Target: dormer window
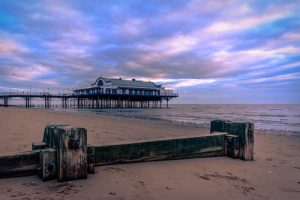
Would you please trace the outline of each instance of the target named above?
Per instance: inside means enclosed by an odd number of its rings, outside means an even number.
[[[104,84],[103,80],[99,80],[97,86],[103,86]]]

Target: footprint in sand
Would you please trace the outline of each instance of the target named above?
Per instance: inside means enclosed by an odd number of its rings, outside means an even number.
[[[249,181],[243,178],[237,177],[239,176],[234,176],[232,173],[228,172],[224,173],[226,174],[221,174],[217,172],[213,172],[215,173],[207,174],[194,173],[195,176],[204,180],[209,181],[213,179],[220,179],[228,181],[233,187],[245,195],[254,191],[255,191],[255,188],[248,185],[249,183]]]
[[[168,190],[172,190],[172,188],[168,186],[164,187]]]
[[[61,183],[49,186],[48,189],[49,192],[52,193],[50,192],[55,192],[56,194],[69,195],[71,192],[76,193],[80,190],[76,189],[79,187],[75,185],[71,183],[67,182],[68,183]],[[80,187],[82,186],[78,186]]]

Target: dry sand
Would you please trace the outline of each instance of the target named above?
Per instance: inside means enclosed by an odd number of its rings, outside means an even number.
[[[96,174],[89,175],[87,180],[81,180],[57,184],[56,180],[44,182],[36,176],[23,177],[19,178],[0,179],[0,199],[70,199],[74,200],[81,199],[200,199],[294,199],[300,199],[300,138],[292,136],[264,134],[256,131],[255,140],[255,161],[247,161],[236,160],[225,157],[205,158],[130,164],[105,166],[96,168]],[[32,141],[41,141],[44,127],[48,123],[66,123],[74,126],[85,127],[88,131],[88,143],[104,144],[122,141],[133,141],[149,139],[167,138],[186,135],[197,135],[208,134],[209,130],[193,127],[186,127],[166,122],[140,120],[62,112],[50,110],[7,108],[0,108],[0,153],[4,154],[9,152],[30,150]]]

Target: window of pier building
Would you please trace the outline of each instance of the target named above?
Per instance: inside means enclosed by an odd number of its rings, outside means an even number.
[[[106,94],[110,94],[111,93],[111,89],[107,88],[106,90]]]

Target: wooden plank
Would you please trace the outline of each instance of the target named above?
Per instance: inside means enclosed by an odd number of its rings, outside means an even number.
[[[94,167],[95,169],[95,147],[92,145],[88,145],[87,148],[87,153],[88,169],[88,173],[90,174],[94,174],[95,172]]]
[[[225,136],[225,155],[232,158],[238,158],[239,156],[240,149],[239,136],[235,135],[234,135],[229,134]]]
[[[30,175],[34,175],[36,172],[36,168],[40,167],[39,166],[40,160],[40,150],[35,150],[33,151],[21,152],[13,154],[7,155],[0,155],[0,178],[7,177],[14,177]]]
[[[212,135],[195,137],[164,140],[147,141],[125,144],[103,145],[95,145],[95,165],[105,165],[122,163],[141,162],[148,161],[169,160],[176,159],[195,158],[217,156],[224,156],[224,136],[227,134],[222,134]]]
[[[36,150],[43,149],[47,148],[48,145],[44,142],[36,142],[32,143],[32,150]]]
[[[41,178],[44,180],[42,181],[50,180],[56,178],[57,174],[57,167],[56,154],[56,150],[52,148],[46,148],[48,149],[44,149],[40,150],[40,156],[41,174]]]

